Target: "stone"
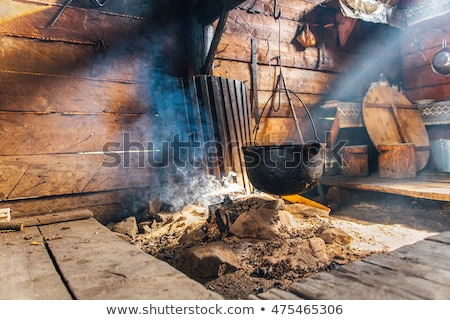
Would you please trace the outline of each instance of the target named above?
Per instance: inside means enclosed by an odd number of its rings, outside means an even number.
[[[194,279],[201,281],[213,279],[228,273],[232,273],[241,267],[239,259],[235,255],[231,248],[227,244],[222,241],[217,241],[192,247],[186,250],[185,257],[185,261],[182,271]]]
[[[327,252],[326,245],[324,240],[318,237],[316,237],[308,239],[309,245],[310,248],[314,257],[319,259],[322,260],[327,260],[328,258]]]
[[[138,232],[138,228],[136,219],[134,216],[130,216],[114,225],[112,231],[128,236],[133,240],[135,239]]]
[[[321,232],[320,237],[324,240],[326,244],[337,244],[342,245],[351,243],[352,237],[342,230],[337,228],[330,228]]]

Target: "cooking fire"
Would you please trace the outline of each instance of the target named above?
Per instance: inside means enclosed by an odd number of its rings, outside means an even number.
[[[361,223],[361,221],[337,218],[317,202],[311,200],[306,205],[303,197],[280,197],[262,193],[247,194],[231,180],[234,176],[231,172],[222,182],[221,189],[216,189],[209,194],[209,203],[204,196],[202,201],[195,201],[177,210],[163,201],[162,195],[152,194],[148,202],[148,208],[139,214],[128,218],[116,224],[111,224],[110,228],[126,240],[148,253],[164,261],[215,291],[230,299],[246,299],[251,294],[260,293],[270,288],[285,288],[291,283],[321,271],[334,269],[355,260],[361,260],[370,255],[395,249],[403,245],[413,243],[429,236],[431,232],[414,230],[398,224],[389,225]],[[352,209],[364,214],[366,209],[383,211],[381,207],[364,201]]]

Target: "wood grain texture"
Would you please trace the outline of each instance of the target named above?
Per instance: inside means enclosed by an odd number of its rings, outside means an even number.
[[[207,289],[202,285],[164,262],[145,253],[136,247],[124,241],[94,219],[86,219],[70,222],[41,226],[40,229],[44,236],[49,239],[47,243],[61,271],[76,299],[87,300],[101,299],[112,300],[122,299],[141,300],[194,300],[222,299],[221,296]]]
[[[385,145],[407,143],[413,143],[415,146],[415,158],[417,171],[422,170],[428,162],[430,154],[429,148],[430,144],[428,134],[422,119],[419,113],[416,109],[406,108],[396,108],[395,105],[412,105],[410,101],[402,94],[396,90],[390,87],[379,85],[369,89],[363,101],[363,115],[365,126],[372,142],[377,149],[381,145]],[[381,104],[387,106],[382,108],[375,107],[371,107],[371,104]]]
[[[371,175],[367,177],[355,177],[333,176],[323,176],[320,183],[325,186],[331,186],[368,191],[372,191],[395,194],[419,198],[442,201],[450,201],[450,192],[448,179],[448,175],[441,178],[438,176],[423,176],[423,172],[419,172],[416,178],[410,179],[380,179],[377,173]]]
[[[0,299],[9,300],[68,300],[72,298],[69,292],[61,280],[49,255],[44,244],[44,240],[41,235],[37,227],[29,227],[20,232],[0,233],[0,267],[2,274],[2,284],[0,287]]]
[[[29,113],[19,114],[14,112],[0,113],[0,133],[3,138],[0,142],[0,155],[28,155],[84,152],[91,151],[130,150],[131,146],[140,145],[142,149],[147,148],[150,143],[157,144],[153,139],[151,130],[152,126],[152,116],[141,114],[128,115],[100,114],[72,114],[50,113],[45,114]]]
[[[356,261],[329,272],[322,272],[305,280],[296,282],[289,286],[288,291],[304,299],[353,300],[357,299],[368,300],[393,300],[397,299],[406,300],[417,300],[428,299],[432,300],[449,299],[450,295],[450,287],[449,283],[450,271],[447,263],[450,253],[449,232],[446,232],[427,238],[414,244],[405,246],[388,253],[373,255],[361,261]]]
[[[118,160],[106,155],[88,154],[59,154],[55,155],[17,156],[0,156],[0,165],[2,181],[0,188],[0,199],[5,200],[18,199],[89,192],[108,190],[114,190],[127,188],[146,187],[156,183],[154,171],[148,164],[144,155],[124,154],[119,165],[112,167],[106,167],[105,163]]]
[[[130,114],[151,112],[152,94],[148,83],[134,83],[101,81],[94,79],[84,79],[62,75],[35,74],[24,72],[16,72],[0,71],[0,111],[51,113],[109,113],[116,114],[123,113]]]

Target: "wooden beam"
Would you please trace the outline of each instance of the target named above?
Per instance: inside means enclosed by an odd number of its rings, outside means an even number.
[[[212,75],[213,64],[215,57],[216,52],[226,25],[226,23],[228,16],[229,10],[223,10],[220,16],[220,18],[217,26],[207,55],[202,70],[204,74]]]
[[[205,25],[210,24],[220,17],[223,11],[227,11],[231,10],[246,1],[244,0],[220,0],[216,1],[202,0],[198,0],[194,6],[195,15],[199,22]]]

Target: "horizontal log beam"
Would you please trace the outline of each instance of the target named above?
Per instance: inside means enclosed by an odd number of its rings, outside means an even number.
[[[2,183],[0,187],[0,200],[10,200],[37,197],[114,190],[126,188],[147,187],[154,185],[158,182],[156,169],[147,164],[145,154],[123,154],[115,159],[111,156],[99,154],[68,154],[25,156],[0,156],[0,172],[2,172]],[[110,167],[113,163],[117,163],[117,166]]]

